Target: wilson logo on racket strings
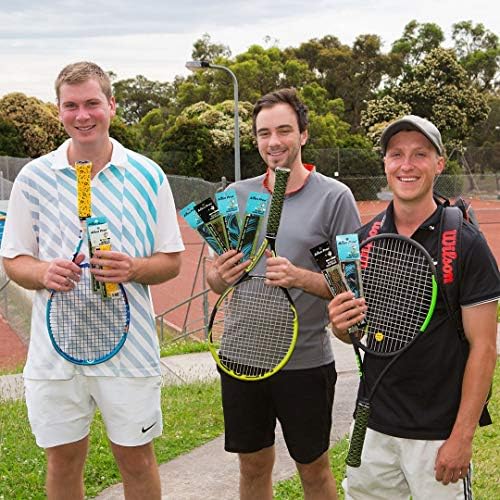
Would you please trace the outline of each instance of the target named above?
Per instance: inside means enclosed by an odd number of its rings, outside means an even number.
[[[368,265],[369,254],[373,243],[369,243],[361,249],[360,257],[362,269],[366,269]],[[368,234],[368,237],[376,236],[379,232],[383,221],[376,221],[373,225]]]
[[[448,284],[453,283],[454,279],[453,263],[457,258],[456,246],[457,240],[457,229],[444,231],[442,234],[442,240],[441,242],[442,246],[441,259],[443,279],[443,284]]]

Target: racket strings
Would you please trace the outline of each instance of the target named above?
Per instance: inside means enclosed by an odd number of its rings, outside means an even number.
[[[83,267],[80,280],[74,289],[68,292],[55,293],[51,299],[49,318],[51,333],[55,342],[64,353],[75,360],[89,362],[104,358],[111,353],[121,342],[127,332],[128,318],[128,305],[123,295],[116,298],[103,299],[100,293],[93,290],[92,285],[91,274],[88,267]]]
[[[223,323],[223,327],[216,334],[215,341],[220,341],[219,356],[227,366],[241,375],[255,376],[260,375],[275,368],[287,355],[293,344],[295,314],[285,293],[278,287],[266,286],[262,277],[253,277],[237,285],[225,298],[217,310],[214,323]]]
[[[362,261],[364,293],[368,308],[366,333],[364,340],[366,347],[375,353],[391,353],[402,349],[417,336],[430,308],[433,294],[432,273],[427,259],[418,249],[402,240],[396,239],[375,241]]]

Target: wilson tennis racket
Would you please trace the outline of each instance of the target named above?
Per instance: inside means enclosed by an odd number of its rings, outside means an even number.
[[[67,360],[78,365],[94,365],[108,360],[120,350],[126,340],[130,318],[129,303],[123,286],[120,284],[116,293],[111,297],[104,298],[100,289],[96,287],[88,263],[80,264],[81,272],[80,280],[71,291],[51,291],[46,310],[47,327],[50,339],[56,351]],[[77,195],[78,213],[81,225],[79,239],[72,260],[75,260],[86,237],[86,220],[91,214],[91,172],[92,164],[88,162],[76,162],[75,167],[77,179]]]
[[[277,167],[275,171],[275,184],[268,219],[265,238],[256,255],[241,277],[220,296],[211,314],[208,329],[209,348],[218,366],[227,374],[238,379],[248,381],[262,380],[276,373],[287,363],[294,349],[298,332],[298,320],[296,310],[288,291],[284,288],[266,285],[264,276],[250,275],[268,246],[275,257],[276,236],[277,236],[288,178],[291,170]]]
[[[362,330],[352,327],[349,332],[354,349],[361,377],[362,391],[357,403],[355,414],[355,423],[346,460],[346,464],[352,467],[359,467],[370,412],[371,402],[379,384],[388,371],[398,360],[402,353],[408,349],[426,329],[432,317],[436,303],[437,289],[436,269],[430,256],[423,246],[413,240],[397,234],[380,234],[365,240],[361,246],[361,263],[363,290],[367,307],[366,316],[366,324]],[[386,364],[371,387],[367,388],[360,349],[371,355],[388,358]]]

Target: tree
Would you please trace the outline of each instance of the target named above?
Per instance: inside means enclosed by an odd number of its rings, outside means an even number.
[[[131,124],[138,123],[147,113],[153,109],[163,107],[168,107],[171,103],[174,96],[172,83],[164,83],[157,81],[152,81],[141,75],[135,77],[113,83],[113,89],[117,104],[117,113],[126,123]]]
[[[432,50],[440,46],[444,39],[444,35],[442,30],[436,23],[419,23],[415,20],[411,20],[404,28],[403,35],[392,44],[391,53],[397,55],[400,59],[405,72],[411,71],[414,66],[419,64]]]
[[[232,55],[229,46],[221,44],[216,44],[211,42],[211,37],[208,33],[204,33],[201,38],[195,41],[193,45],[192,58],[195,60],[214,61],[216,59],[221,57],[228,58]]]
[[[0,117],[10,122],[16,129],[22,140],[23,149],[28,156],[34,158],[47,153],[55,149],[65,140],[66,136],[65,130],[58,118],[58,111],[56,106],[51,103],[46,103],[34,97],[29,97],[22,93],[17,92],[6,95],[0,99]]]
[[[500,45],[498,35],[486,29],[482,23],[473,25],[472,21],[463,21],[452,25],[452,35],[455,45],[455,50],[460,63],[469,75],[472,81],[482,90],[494,90],[499,88],[500,84],[500,77],[499,73],[500,63]]]
[[[159,146],[160,152],[157,157],[168,173],[172,173],[203,178],[210,181],[217,182],[224,176],[229,179],[234,178],[234,101],[226,101],[216,105],[200,102],[185,109],[163,135]],[[247,102],[239,102],[239,126],[241,151],[244,153],[252,150],[254,146],[251,125],[251,119],[252,105]]]
[[[368,108],[371,112],[363,114],[363,124],[367,130],[373,127],[380,129],[383,124],[403,114],[411,113],[428,118],[441,130],[444,142],[451,148],[456,147],[461,147],[476,125],[486,119],[489,111],[485,97],[476,87],[471,87],[467,74],[458,62],[454,51],[438,48],[431,51],[418,66],[396,86],[392,90],[389,100],[375,100],[368,103]]]
[[[20,135],[18,130],[13,123],[0,117],[0,156],[23,157],[27,156],[24,146],[22,136]]]

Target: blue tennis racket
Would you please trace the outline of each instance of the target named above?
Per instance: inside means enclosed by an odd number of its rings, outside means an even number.
[[[79,365],[95,365],[109,360],[122,348],[127,338],[130,320],[130,311],[128,299],[123,287],[120,283],[112,297],[103,297],[102,292],[96,289],[88,263],[80,264],[81,276],[79,281],[71,291],[51,291],[46,310],[46,318],[49,337],[55,349],[64,359]],[[90,182],[91,162],[76,162],[78,213],[81,225],[80,236],[72,260],[75,260],[86,237],[86,220],[91,214],[91,195]]]

